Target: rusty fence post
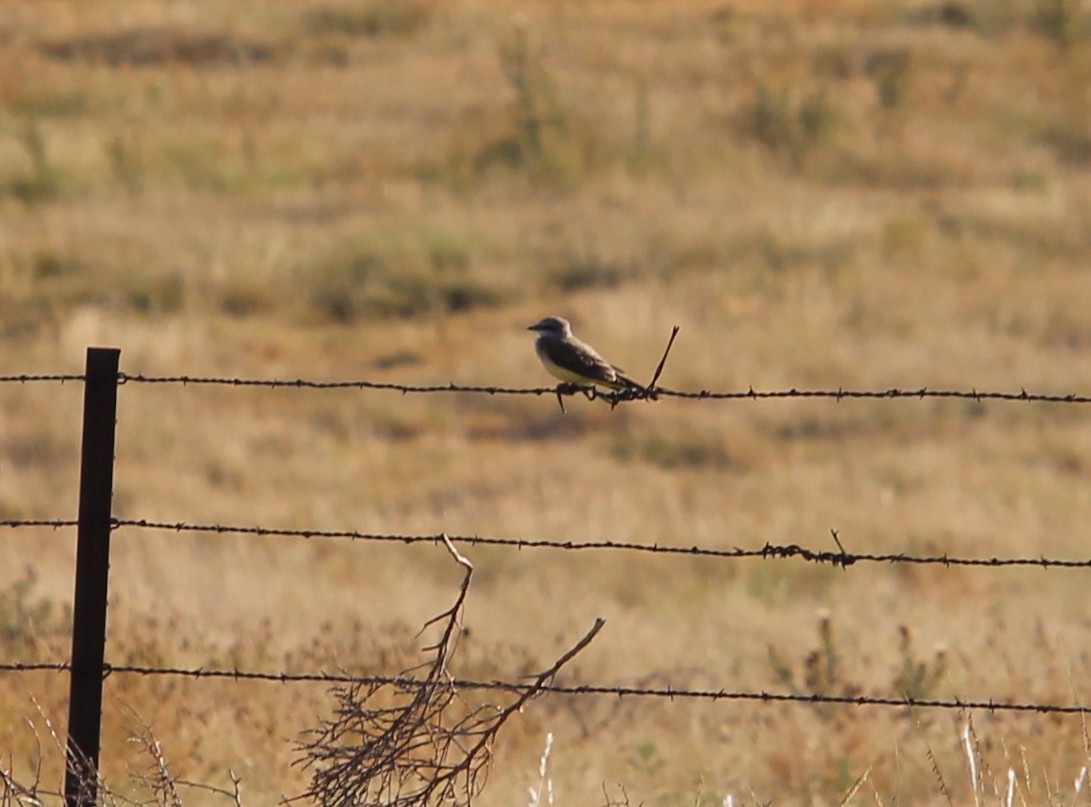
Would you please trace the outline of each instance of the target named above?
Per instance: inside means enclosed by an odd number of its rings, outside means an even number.
[[[82,434],[74,609],[72,643],[65,798],[65,807],[94,807],[97,799],[107,603],[117,401],[119,348],[92,348],[87,349]]]

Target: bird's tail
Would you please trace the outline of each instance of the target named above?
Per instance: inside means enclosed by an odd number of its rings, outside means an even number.
[[[617,384],[616,390],[629,389],[634,389],[645,393],[648,389],[643,385],[626,376],[615,368],[615,376]]]

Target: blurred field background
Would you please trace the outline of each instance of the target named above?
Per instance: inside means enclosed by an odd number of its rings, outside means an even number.
[[[947,387],[1086,394],[1091,388],[1091,18],[1078,0],[546,2],[491,0],[238,0],[6,0],[0,11],[0,373],[80,372],[86,345],[118,345],[125,372],[525,385],[548,384],[524,327],[549,313],[571,317],[578,333],[639,378],[649,378],[673,323],[683,328],[661,383],[679,389]],[[658,402],[617,408],[573,399],[565,416],[551,399],[127,386],[120,394],[115,510],[120,517],[304,528],[759,547],[767,542],[833,550],[831,528],[850,551],[1087,558],[1091,514],[1091,424],[1086,407],[939,401]],[[790,561],[719,561],[468,549],[477,567],[457,675],[507,679],[543,669],[602,615],[608,626],[560,681],[1084,704],[1091,681],[1087,570],[1015,571],[863,566],[840,570]],[[1091,750],[1080,718],[976,714],[983,785],[975,795],[960,737],[965,717],[945,711],[542,699],[503,731],[483,805],[525,803],[548,732],[556,734],[550,765],[557,805],[601,805],[624,797],[649,805],[787,804],[1004,802],[1009,767],[1017,772],[1016,804],[1069,804]],[[108,660],[120,663],[394,673],[418,660],[416,630],[453,599],[461,575],[442,549],[118,531],[113,540]],[[103,772],[119,791],[147,761],[126,738],[146,723],[180,777],[228,788],[235,770],[247,805],[271,804],[306,787],[292,743],[331,706],[323,687],[115,677],[107,678]],[[66,518],[75,515],[81,385],[0,385],[0,518]],[[72,534],[13,529],[0,537],[0,658],[16,662],[67,658]],[[0,675],[0,757],[27,775],[44,744],[44,780],[58,783],[61,767],[42,718],[64,728],[66,678],[42,674]],[[186,804],[223,803],[214,793],[190,791]]]

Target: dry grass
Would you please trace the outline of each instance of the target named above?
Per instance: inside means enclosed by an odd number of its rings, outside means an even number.
[[[1086,392],[1091,386],[1088,98],[1090,26],[1077,2],[698,2],[664,4],[475,2],[14,2],[0,8],[0,372],[77,371],[87,344],[118,344],[128,372],[542,384],[524,326],[547,313],[570,314],[583,334],[638,377],[648,377],[672,323],[683,329],[662,383],[681,388],[938,386]],[[656,403],[618,409],[576,402],[563,417],[552,400],[131,386],[121,390],[116,509],[124,517],[376,531],[619,539],[731,547],[791,542],[826,549],[834,527],[849,549],[1086,557],[1082,527],[1091,517],[1091,427],[1082,408],[943,402]],[[752,688],[805,687],[827,623],[840,661],[832,688],[892,695],[912,681],[933,696],[1081,702],[1088,684],[1086,586],[1080,571],[1018,572],[884,568],[819,569],[788,561],[720,563],[480,550],[461,663],[467,675],[509,677],[538,671],[597,615],[608,626],[575,665],[570,680]],[[536,784],[544,734],[555,734],[549,765],[558,803],[591,803],[619,781],[635,803],[840,803],[973,801],[958,715],[727,704],[698,705],[544,699],[506,729],[483,804],[511,803]],[[119,532],[114,539],[109,657],[115,661],[261,668],[398,670],[414,651],[413,633],[458,586],[439,549]],[[328,704],[323,688],[109,677],[104,772],[124,778],[128,708],[149,725],[178,775],[231,789],[228,770],[238,773],[250,805],[303,789],[290,743]],[[80,387],[7,386],[0,390],[0,518],[65,516],[74,512]],[[0,581],[4,659],[64,658],[72,570],[70,535],[21,531],[5,534]],[[1079,719],[976,715],[986,800],[1003,801],[1010,766],[1025,803],[1071,803],[1073,782],[1090,757]],[[63,680],[36,674],[0,677],[0,754],[26,766],[36,746],[17,715],[64,715]],[[29,566],[34,586],[13,588]]]

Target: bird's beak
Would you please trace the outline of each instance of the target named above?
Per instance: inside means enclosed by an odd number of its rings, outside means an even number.
[[[537,330],[538,328],[538,326],[537,325],[527,326],[527,330]]]

